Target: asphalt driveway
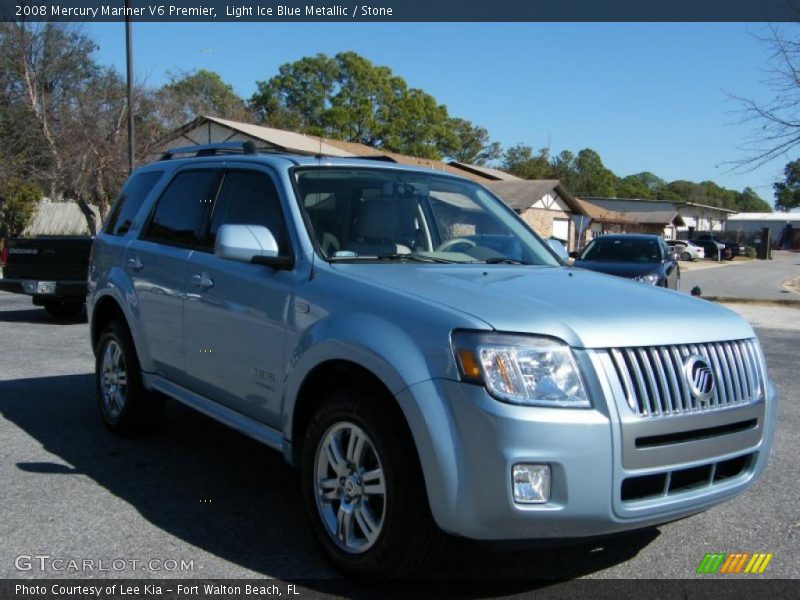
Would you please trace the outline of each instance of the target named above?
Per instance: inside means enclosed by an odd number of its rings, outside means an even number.
[[[734,298],[771,301],[800,300],[800,296],[785,289],[784,283],[800,276],[800,254],[791,252],[779,251],[773,253],[773,260],[768,261],[754,260],[743,264],[727,263],[720,267],[691,270],[686,269],[682,272],[681,289],[687,292],[697,285],[701,288],[703,297]]]

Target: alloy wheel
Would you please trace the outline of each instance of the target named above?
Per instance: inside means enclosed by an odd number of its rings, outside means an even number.
[[[314,474],[316,505],[325,529],[337,546],[350,553],[359,554],[365,552],[375,544],[381,534],[385,520],[387,492],[383,466],[375,446],[364,430],[352,422],[341,421],[331,426],[322,437],[316,451]]]
[[[113,420],[118,418],[125,404],[127,393],[128,377],[124,354],[121,347],[117,341],[110,340],[104,349],[101,370],[101,392],[104,409],[109,418]]]

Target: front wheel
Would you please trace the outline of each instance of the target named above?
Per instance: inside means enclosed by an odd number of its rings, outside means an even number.
[[[680,260],[684,261],[688,261],[692,260],[692,257],[690,253],[686,251],[683,251],[680,256]]]
[[[301,462],[303,494],[312,529],[324,552],[339,570],[350,576],[376,578],[408,576],[422,568],[439,550],[442,536],[431,515],[416,451],[404,423],[393,422],[390,415],[403,419],[398,410],[387,410],[380,394],[361,388],[351,388],[332,393],[312,419],[304,441]]]

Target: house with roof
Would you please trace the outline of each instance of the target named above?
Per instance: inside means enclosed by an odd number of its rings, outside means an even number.
[[[579,203],[591,220],[591,224],[586,233],[587,240],[597,236],[612,233],[642,233],[660,235],[668,239],[676,239],[678,228],[684,227],[685,223],[675,203],[670,201],[609,198],[589,198],[578,199]]]
[[[773,246],[786,249],[800,250],[800,212],[774,212],[772,213],[739,213],[728,218],[725,228],[726,232],[736,232],[738,239],[746,240],[752,244],[756,237],[761,238],[764,229],[769,229],[769,238]]]
[[[171,147],[216,143],[252,141],[259,149],[310,155],[318,155],[341,157],[356,157],[391,162],[436,170],[464,177],[483,183],[497,178],[469,172],[441,161],[410,156],[371,147],[360,143],[337,140],[248,123],[228,120],[210,116],[200,116],[174,131],[159,144],[153,154],[160,154]]]
[[[582,205],[559,180],[527,180],[517,178],[513,179],[493,181],[483,184],[525,220],[538,234],[545,238],[554,237],[565,242],[569,250],[576,249],[581,234],[589,223],[589,217]]]

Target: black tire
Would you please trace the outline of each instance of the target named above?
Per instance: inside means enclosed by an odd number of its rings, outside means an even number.
[[[680,256],[680,260],[685,261],[689,261],[693,260],[691,254],[687,251],[683,251]]]
[[[114,433],[125,436],[138,435],[152,430],[160,421],[163,412],[164,398],[159,394],[148,392],[142,384],[140,365],[129,330],[125,325],[117,321],[111,321],[104,329],[97,343],[95,376],[97,400],[103,422]],[[119,351],[119,361],[125,375],[124,384],[121,383],[120,372],[104,373],[104,368],[115,363],[113,359],[107,357],[107,353],[114,355]],[[119,394],[114,396],[104,384],[106,375],[114,375],[113,387]]]
[[[76,317],[83,311],[85,306],[82,302],[74,301],[49,300],[44,302],[44,309],[52,316],[58,318],[69,318]]]
[[[349,387],[332,392],[312,417],[304,439],[301,458],[301,477],[303,494],[311,527],[325,554],[339,571],[350,577],[363,578],[394,578],[407,577],[419,571],[439,553],[446,538],[436,525],[430,512],[427,495],[415,447],[405,424],[396,421],[403,418],[398,407],[387,404],[379,391],[364,387]],[[367,435],[368,448],[373,449],[383,473],[384,494],[380,499],[380,511],[371,510],[373,524],[380,519],[382,524],[371,546],[359,553],[342,547],[344,543],[335,541],[335,535],[323,519],[323,507],[328,506],[339,515],[345,499],[338,501],[318,502],[317,467],[319,463],[318,448],[331,432],[335,432],[343,424],[353,425]],[[366,531],[357,518],[350,518],[353,533]],[[361,496],[359,492],[351,506],[364,502],[373,502],[373,496]],[[366,485],[366,476],[362,482],[359,476],[357,483]],[[378,511],[382,519],[373,518]],[[338,492],[345,495],[344,485]],[[335,482],[337,475],[328,480]],[[333,474],[332,469],[325,476]]]

